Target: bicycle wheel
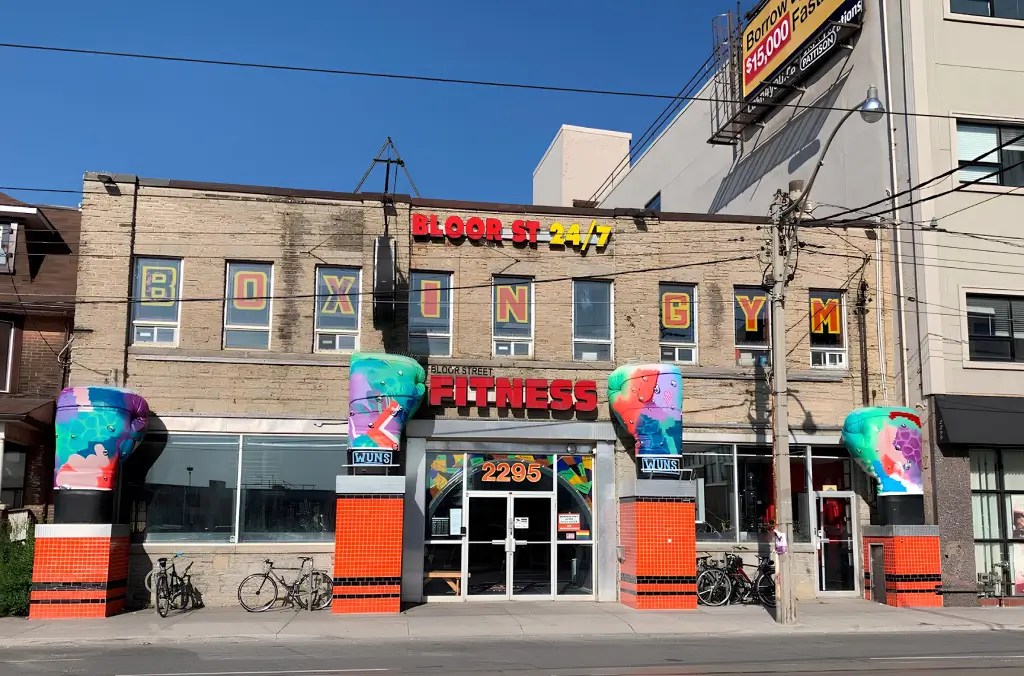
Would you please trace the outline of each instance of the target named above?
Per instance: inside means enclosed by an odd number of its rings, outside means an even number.
[[[156,573],[156,569],[151,569],[145,577],[144,582],[145,587],[148,593],[153,594],[153,583]]]
[[[697,579],[697,591],[698,601],[708,606],[721,606],[728,602],[732,594],[732,583],[725,571],[714,568],[709,568],[701,573]]]
[[[179,583],[171,591],[171,604],[172,608],[183,611],[188,609],[192,601],[190,592],[184,583]]]
[[[166,618],[171,606],[171,601],[170,594],[166,577],[162,576],[156,577],[155,592],[155,602],[158,615],[162,618]]]
[[[275,580],[267,573],[254,573],[243,579],[238,588],[238,599],[243,608],[250,612],[262,612],[267,610],[276,602],[278,595],[278,586]]]
[[[764,606],[774,608],[776,605],[776,583],[773,575],[769,573],[761,575],[757,578],[755,588],[757,597]]]
[[[297,601],[300,608],[308,610],[307,593],[314,597],[313,610],[321,610],[330,607],[333,597],[333,579],[320,571],[316,571],[312,573],[313,583],[311,592],[309,591],[310,574],[304,574],[295,587],[299,590]]]

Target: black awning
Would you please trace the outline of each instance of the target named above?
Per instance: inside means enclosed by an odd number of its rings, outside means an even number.
[[[973,396],[967,395],[935,395],[934,400],[936,405],[938,438],[939,443],[1007,446],[1024,446],[1024,397]]]

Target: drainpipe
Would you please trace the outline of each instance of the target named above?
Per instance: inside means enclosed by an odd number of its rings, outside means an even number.
[[[130,224],[130,231],[128,277],[128,284],[126,298],[126,323],[121,382],[122,387],[127,387],[128,373],[129,347],[132,342],[132,335],[133,329],[131,320],[133,307],[132,298],[134,283],[134,259],[137,224],[137,210],[139,186],[139,179],[136,175],[134,179],[132,201],[132,212]]]
[[[898,186],[897,157],[893,113],[891,63],[889,40],[889,23],[885,0],[878,0],[882,31],[883,74],[885,94],[887,103],[886,110],[889,148],[890,174],[890,193],[893,197],[892,202],[892,222],[895,258],[894,265],[894,281],[897,313],[900,325],[899,344],[902,380],[902,402],[904,406],[909,406],[909,387],[907,338],[904,297],[903,261],[899,199],[894,196],[899,192]],[[876,239],[876,282],[878,289],[879,298],[883,298],[881,247],[880,239]],[[878,313],[879,346],[883,374],[885,370],[886,357],[883,345],[883,319],[881,309]],[[883,375],[883,399],[887,399],[884,383]]]

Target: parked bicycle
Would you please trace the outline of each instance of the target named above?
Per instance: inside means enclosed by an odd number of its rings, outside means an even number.
[[[171,609],[184,611],[189,609],[203,607],[201,596],[193,585],[190,572],[193,562],[188,563],[183,573],[179,575],[176,569],[174,560],[181,557],[184,553],[178,553],[169,559],[164,557],[158,559],[156,568],[147,575],[146,582],[147,589],[154,593],[156,610],[160,617],[166,617]]]
[[[753,580],[747,575],[742,558],[734,554],[727,554],[725,567],[710,566],[698,575],[697,584],[698,600],[705,605],[720,606],[729,603],[741,603],[758,602],[767,607],[776,607],[776,596],[774,564],[770,557],[758,556],[757,572]]]
[[[330,606],[333,596],[333,579],[324,572],[315,569],[312,557],[300,557],[299,569],[287,568],[277,570],[298,570],[299,574],[293,582],[288,582],[274,567],[274,563],[268,559],[264,561],[264,572],[254,573],[243,579],[238,588],[238,599],[243,608],[250,612],[262,612],[268,610],[279,600],[302,609],[310,609],[321,610]],[[286,592],[282,600],[280,593],[282,586]],[[309,568],[306,573],[307,563]]]

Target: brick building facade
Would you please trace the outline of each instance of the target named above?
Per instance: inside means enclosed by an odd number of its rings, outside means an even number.
[[[80,216],[78,209],[27,204],[0,194],[0,225],[3,229],[3,253],[7,256],[0,272],[0,385],[0,424],[2,428],[3,470],[0,476],[0,511],[30,509],[38,520],[46,519],[51,506],[53,462],[53,424],[55,400],[67,376],[66,362],[58,357],[72,335],[75,299],[78,235]]]
[[[132,527],[132,577],[140,580],[156,556],[184,550],[209,604],[234,604],[237,583],[265,559],[312,555],[329,570],[335,544],[335,477],[360,471],[346,447],[350,352],[414,353],[428,372],[428,397],[409,425],[396,462],[406,484],[400,594],[406,599],[472,596],[616,599],[619,590],[617,496],[638,475],[629,442],[609,414],[607,380],[616,365],[672,361],[683,371],[684,472],[699,481],[697,551],[766,552],[772,518],[765,258],[766,219],[492,204],[198,183],[86,174],[78,281],[80,298],[98,299],[77,308],[71,384],[126,386],[144,395],[154,412],[148,438],[126,465],[119,518]],[[804,255],[787,300],[796,541],[799,595],[862,592],[856,531],[873,507],[867,481],[838,443],[841,423],[850,409],[892,401],[889,322],[878,320],[887,313],[888,271],[879,265],[887,244],[868,223],[839,232],[808,228],[805,249],[829,255]],[[531,503],[513,489],[506,504],[472,472],[495,459],[524,458],[540,467],[545,502]],[[824,557],[810,535],[823,520],[817,490],[847,496],[849,544]],[[487,515],[503,514],[522,531],[523,560],[510,558],[508,577],[496,537],[473,536],[488,499]],[[397,285],[392,312],[377,280],[391,251]],[[512,397],[494,383],[518,381]],[[135,586],[129,601],[145,595]]]

